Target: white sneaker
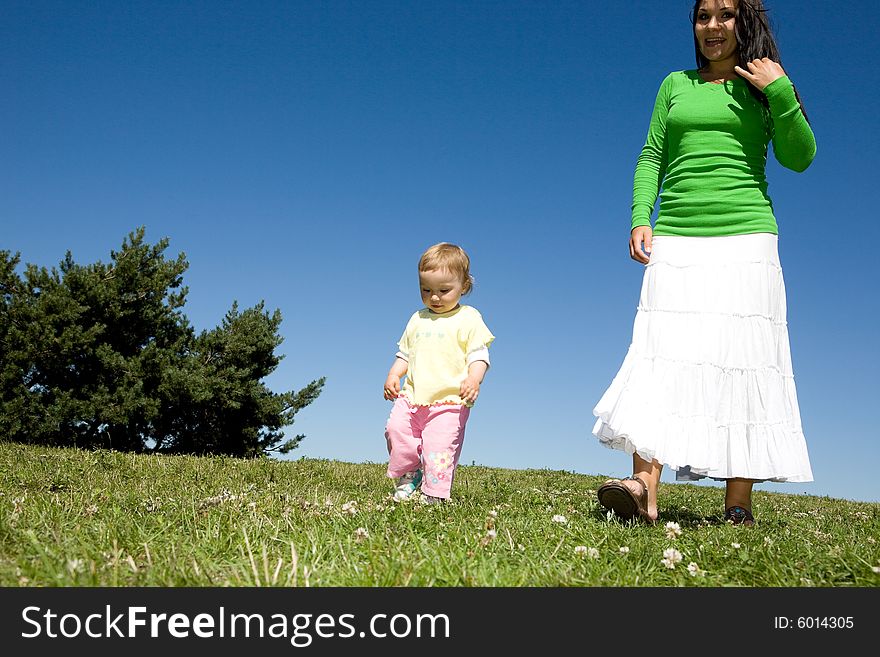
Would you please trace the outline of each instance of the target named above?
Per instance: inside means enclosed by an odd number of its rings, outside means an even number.
[[[409,472],[398,478],[393,497],[396,500],[401,501],[409,499],[422,482],[422,471],[418,469],[412,472]]]

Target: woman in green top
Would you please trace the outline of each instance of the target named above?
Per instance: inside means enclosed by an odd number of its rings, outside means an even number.
[[[726,482],[724,519],[738,524],[753,525],[751,490],[756,481],[803,482],[813,479],[800,419],[788,341],[784,284],[777,250],[777,225],[764,174],[769,142],[779,164],[796,171],[806,170],[815,155],[815,139],[794,86],[780,64],[778,51],[761,0],[696,0],[692,16],[698,70],[672,72],[661,84],[634,177],[630,256],[646,266],[631,346],[617,375],[593,411],[597,418],[593,431],[603,445],[632,454],[633,476],[606,481],[597,491],[600,503],[621,517],[657,521],[657,491],[664,464],[676,470],[678,481],[708,477]],[[658,195],[661,203],[653,230],[650,221]]]

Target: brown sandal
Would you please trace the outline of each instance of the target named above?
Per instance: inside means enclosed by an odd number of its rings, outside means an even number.
[[[724,522],[729,522],[735,525],[752,526],[755,524],[755,520],[750,510],[747,509],[741,506],[731,506],[725,510],[724,517]]]
[[[626,477],[622,480],[609,480],[598,488],[597,495],[600,504],[613,512],[623,520],[629,520],[637,516],[648,523],[653,523],[648,514],[648,487],[640,477],[634,475]],[[638,482],[642,488],[641,494],[637,496],[622,482],[627,480]]]

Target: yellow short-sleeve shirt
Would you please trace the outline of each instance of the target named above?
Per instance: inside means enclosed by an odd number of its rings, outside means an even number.
[[[426,308],[413,313],[398,344],[400,351],[408,360],[407,375],[401,394],[415,405],[428,405],[440,403],[464,404],[459,394],[461,382],[466,378],[468,370],[467,358],[469,354],[490,344],[495,338],[485,324],[479,311],[470,306],[462,305],[446,313],[435,313]]]

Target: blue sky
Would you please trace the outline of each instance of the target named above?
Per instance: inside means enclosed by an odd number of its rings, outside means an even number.
[[[406,320],[420,305],[415,263],[425,247],[442,240],[460,243],[471,255],[476,289],[466,301],[479,309],[495,335],[491,368],[470,421],[461,462],[516,469],[543,468],[616,476],[628,472],[629,457],[601,447],[591,435],[592,408],[617,371],[628,347],[643,270],[627,256],[632,175],[658,85],[669,71],[694,67],[688,0],[656,2],[370,2],[4,2],[0,27],[0,121],[4,132],[0,174],[0,248],[20,252],[24,261],[53,267],[69,248],[78,262],[106,261],[130,231],[143,224],[150,242],[170,237],[169,258],[183,251],[189,260],[187,314],[198,329],[216,326],[235,299],[243,308],[261,302],[283,311],[284,361],[266,383],[280,392],[326,375],[325,391],[289,428],[308,437],[292,456],[381,463],[387,458],[382,430],[390,407],[381,389]],[[818,157],[802,175],[783,169],[770,157],[768,176],[780,231],[780,252],[788,290],[790,336],[801,411],[816,482],[807,484],[762,484],[756,489],[880,502],[872,465],[880,459],[876,413],[880,396],[873,252],[880,237],[876,221],[879,73],[870,63],[877,41],[873,24],[827,3],[768,0],[785,67],[801,94],[818,141]]]

